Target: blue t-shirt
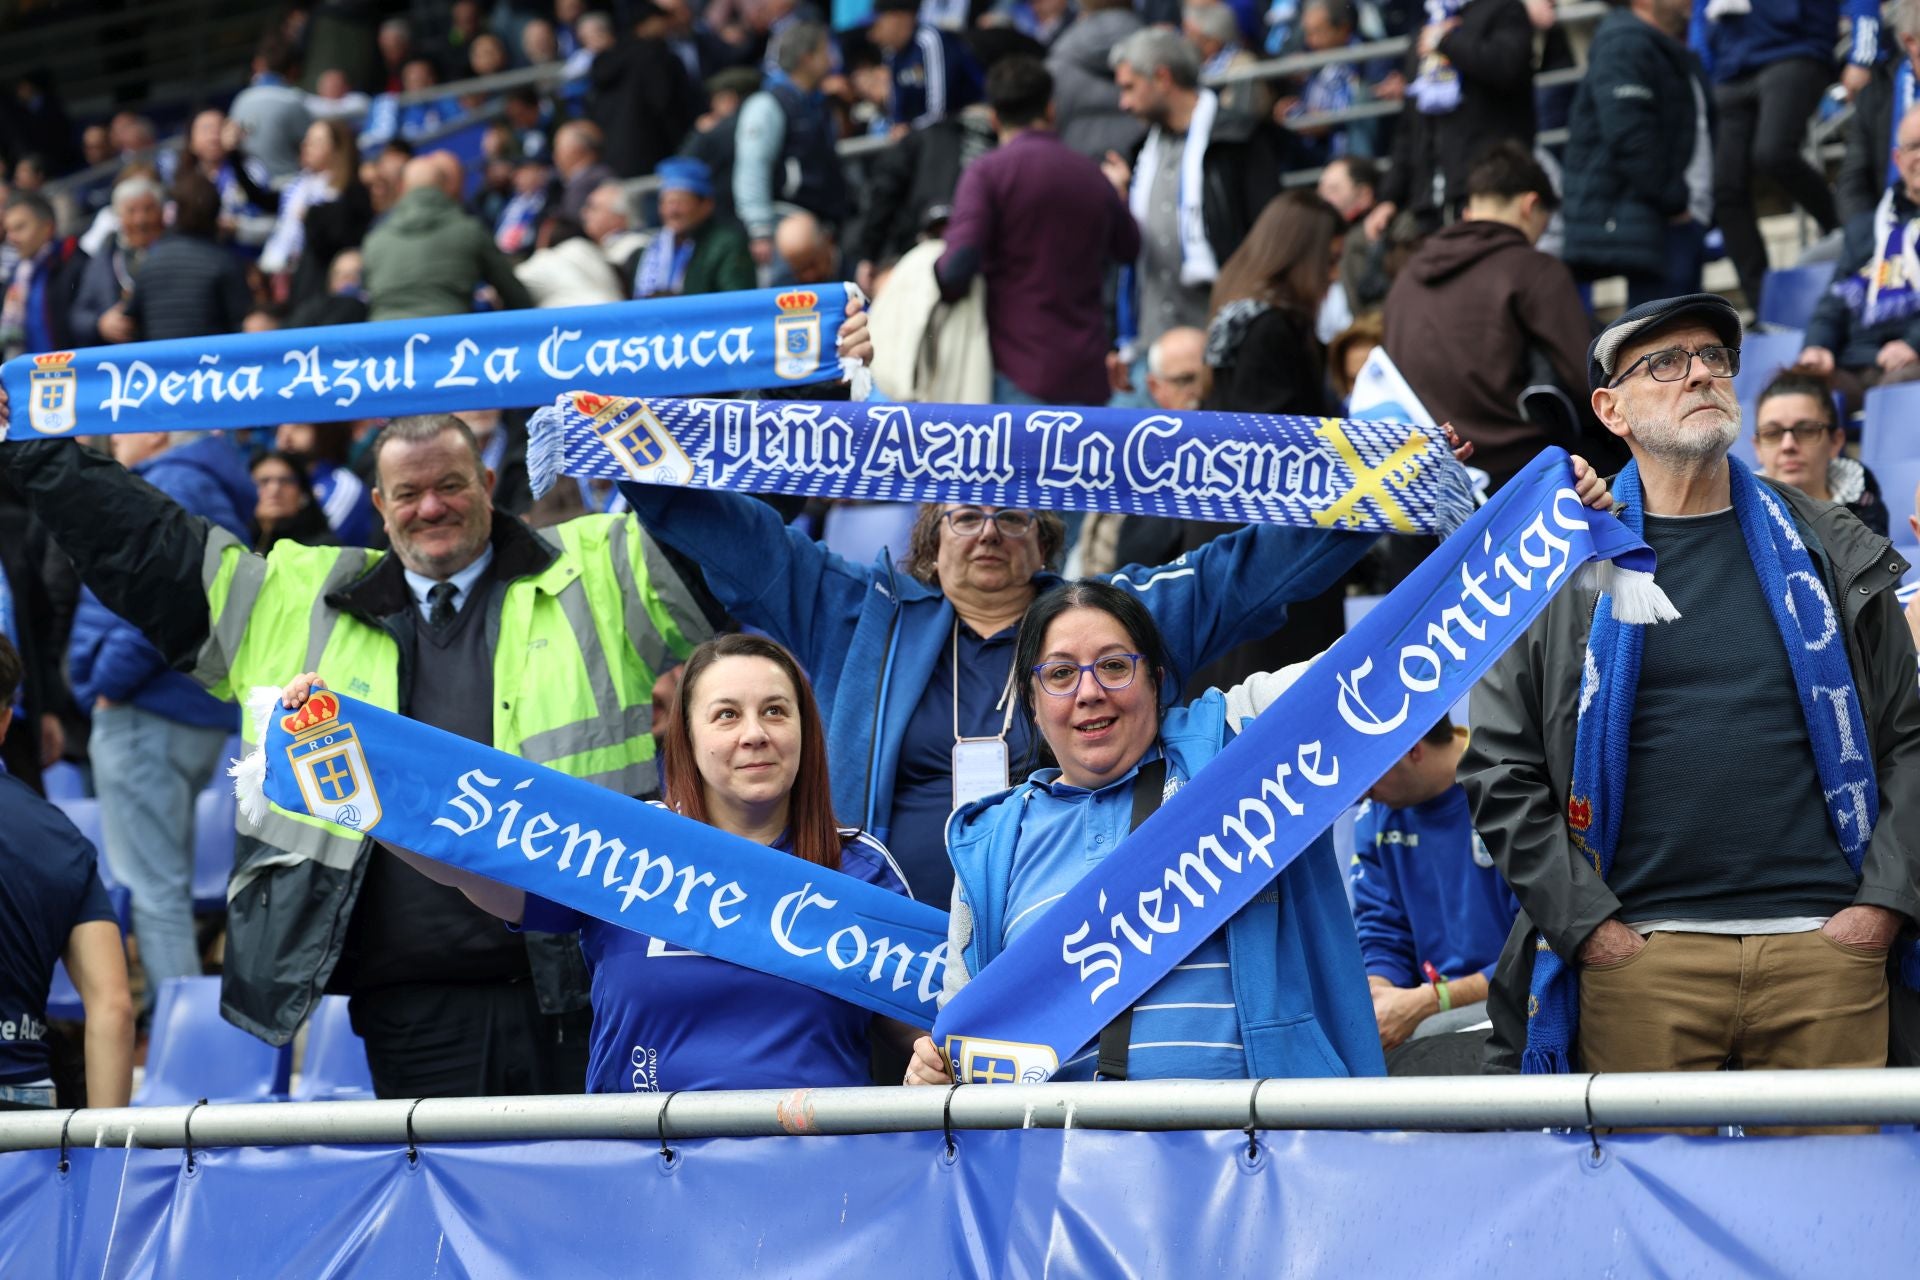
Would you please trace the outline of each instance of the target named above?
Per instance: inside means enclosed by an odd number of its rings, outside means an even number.
[[[591,980],[592,1031],[587,1088],[592,1094],[871,1085],[869,1029],[874,1013],[801,984],[704,955],[528,895],[521,928],[543,932],[578,932]],[[863,881],[912,896],[884,846],[861,834],[844,843],[840,871]],[[788,836],[772,846],[791,853]]]
[[[1370,802],[1356,820],[1354,857],[1350,873],[1358,937],[1367,973],[1406,988],[1426,981],[1421,965],[1430,962],[1441,976],[1452,979],[1478,972],[1490,977],[1519,909],[1516,898],[1493,866],[1490,854],[1473,829],[1466,789],[1457,784],[1430,801],[1399,810]]]
[[[1211,936],[1134,1004],[1127,1072],[1130,1079],[1246,1078],[1248,1071],[1233,994],[1225,930]],[[1034,774],[1035,788],[1023,811],[1001,942],[1004,949],[1130,834],[1135,767],[1120,779],[1092,792],[1063,782],[1056,768]],[[1092,1080],[1097,1058],[1097,1042],[1064,1061],[1053,1079],[1067,1081]],[[1144,759],[1159,756],[1155,748]]]
[[[944,644],[925,692],[913,710],[901,740],[887,844],[921,899],[945,910],[951,899],[954,874],[945,846],[945,826],[952,809],[952,756],[954,745],[954,663],[952,649]],[[985,640],[963,623],[958,627],[959,731],[966,737],[992,737],[1007,723],[1009,783],[1020,780],[1033,750],[1032,723],[1017,707],[1017,689],[1006,698],[1015,705],[1010,725],[1001,696],[1007,692],[1016,631],[1012,626]]]
[[[50,1072],[46,1041],[46,1005],[56,960],[63,954],[73,929],[84,922],[117,919],[97,868],[98,853],[61,811],[0,769],[0,1084],[23,1085],[45,1082]]]

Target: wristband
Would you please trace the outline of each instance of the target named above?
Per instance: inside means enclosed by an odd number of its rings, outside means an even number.
[[[1434,983],[1438,999],[1439,1011],[1444,1012],[1450,1011],[1451,1007],[1450,993],[1447,981],[1444,977],[1437,977]]]

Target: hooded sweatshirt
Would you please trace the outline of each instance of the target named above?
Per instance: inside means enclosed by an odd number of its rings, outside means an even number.
[[[363,277],[369,300],[369,320],[376,321],[463,314],[473,311],[473,295],[477,284],[492,284],[506,309],[531,308],[533,300],[515,276],[510,261],[498,251],[487,228],[436,187],[418,187],[405,193],[388,215],[365,239]]]
[[[1130,7],[1085,12],[1062,32],[1052,46],[1046,63],[1055,81],[1056,128],[1060,139],[1069,147],[1098,161],[1110,150],[1129,155],[1145,136],[1146,126],[1122,109],[1108,58],[1113,47],[1142,27],[1142,21]]]
[[[1428,238],[1389,289],[1384,310],[1386,351],[1436,421],[1451,421],[1462,437],[1475,445],[1474,463],[1488,471],[1498,485],[1551,442],[1520,414],[1518,398],[1529,383],[1530,348],[1543,355],[1587,422],[1591,414],[1585,393],[1588,328],[1572,276],[1561,262],[1534,249],[1520,230],[1502,222],[1473,220],[1454,223]]]

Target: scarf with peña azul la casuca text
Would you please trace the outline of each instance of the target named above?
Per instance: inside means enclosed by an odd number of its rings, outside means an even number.
[[[249,696],[261,746],[233,768],[243,821],[259,821],[269,802],[526,891],[594,917],[720,959],[802,984],[917,1027],[931,1026],[947,953],[947,914],[938,908],[329,690],[317,689],[298,712],[280,709],[278,689],[261,689]]]
[[[1652,580],[1653,554],[1627,524],[1581,506],[1565,453],[1550,448],[1533,461],[1192,778],[946,1003],[934,1030],[959,1080],[982,1083],[1045,1080],[1254,898],[1452,707],[1569,581],[1616,590],[1631,581],[1632,613],[1644,624],[1677,616]]]
[[[563,475],[752,492],[886,501],[961,502],[1027,509],[1077,510],[1445,536],[1473,513],[1472,483],[1439,434],[1402,424],[1221,412],[1018,406],[651,399],[573,391],[535,414],[529,424],[528,468],[536,494]]]
[[[853,285],[830,284],[803,288],[755,290],[548,310],[523,310],[136,343],[23,355],[0,366],[0,382],[11,401],[11,419],[0,440],[161,431],[196,431],[382,418],[408,414],[536,407],[583,383],[625,393],[674,396],[725,394],[739,389],[801,385],[848,376],[856,366],[836,355],[836,338]]]

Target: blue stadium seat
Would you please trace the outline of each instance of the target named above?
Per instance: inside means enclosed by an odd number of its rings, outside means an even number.
[[[96,849],[98,870],[124,931],[131,929],[130,891],[116,880],[104,852],[103,827],[99,802],[96,798],[79,797],[53,801],[75,826],[79,832]]]
[[[212,976],[172,978],[162,983],[155,1003],[145,1078],[132,1103],[137,1106],[182,1105],[205,1098],[212,1102],[274,1101],[286,1097],[291,1067],[290,1045],[275,1048],[225,1021],[219,1012],[221,980]]]
[[[84,772],[77,766],[62,759],[42,772],[42,785],[46,798],[57,801],[85,798],[86,794],[86,782]]]
[[[227,887],[235,856],[235,799],[230,786],[211,787],[198,795],[195,806],[194,857],[192,885],[194,911],[200,915],[225,911]]]
[[[1897,549],[1916,540],[1906,518],[1914,513],[1914,499],[1916,487],[1920,487],[1920,453],[1910,457],[1887,459],[1870,465],[1881,489],[1882,499],[1887,507],[1889,519],[1889,534]]]
[[[1800,330],[1805,328],[1819,299],[1825,294],[1831,281],[1836,262],[1823,262],[1805,266],[1770,270],[1766,274],[1762,288],[1762,302],[1759,318],[1762,323]]]
[[[1920,457],[1920,382],[1909,382],[1874,388],[1868,391],[1865,402],[1865,420],[1860,445],[1860,459],[1878,474],[1883,471],[1884,465],[1896,459]]]
[[[869,566],[884,548],[895,562],[907,556],[909,535],[917,512],[916,504],[887,502],[835,506],[828,511],[824,524],[824,542],[829,549],[858,565]]]
[[[46,1011],[48,1020],[79,1021],[84,1019],[84,1007],[76,988],[62,961],[56,961]]]
[[[1784,332],[1751,334],[1743,341],[1741,371],[1734,380],[1734,388],[1741,410],[1741,431],[1731,450],[1731,455],[1747,463],[1751,470],[1758,471],[1759,466],[1752,439],[1756,403],[1760,393],[1780,369],[1791,365],[1804,346],[1804,335],[1799,329]]]
[[[292,1092],[293,1101],[337,1101],[370,1099],[375,1096],[363,1041],[350,1024],[347,996],[331,995],[322,997],[310,1015],[302,1070]]]

